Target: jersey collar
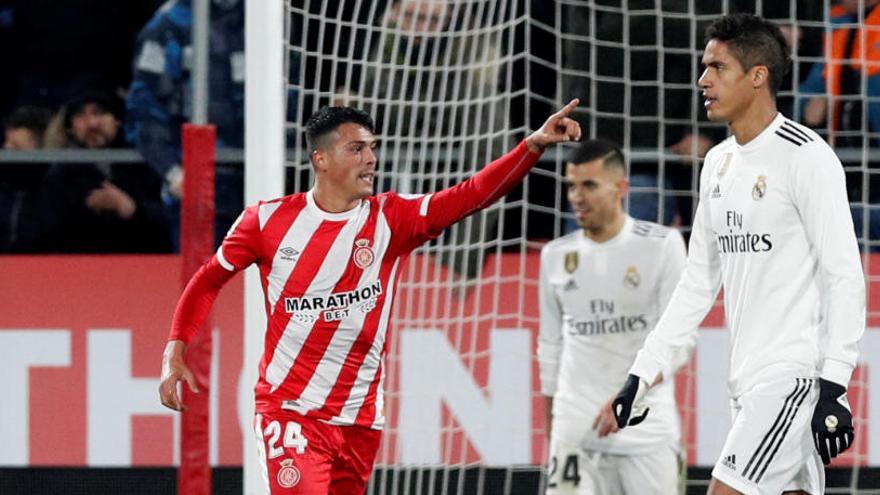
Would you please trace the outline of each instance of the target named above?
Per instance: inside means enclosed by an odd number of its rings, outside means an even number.
[[[307,206],[307,210],[327,220],[334,221],[341,221],[348,220],[355,217],[364,205],[365,201],[361,200],[358,206],[346,211],[338,213],[333,213],[322,210],[317,204],[314,198],[314,189],[310,189],[306,194]]]
[[[627,214],[624,214],[625,218],[623,226],[615,236],[603,242],[599,243],[594,241],[587,236],[585,232],[581,229],[580,234],[578,237],[583,244],[597,248],[606,248],[615,246],[625,241],[632,229],[635,220]]]
[[[780,127],[785,120],[785,118],[781,112],[777,112],[777,114],[771,122],[754,138],[744,145],[737,143],[735,137],[733,140],[736,145],[738,150],[743,153],[747,153],[760,148],[767,140],[771,139],[776,129]]]

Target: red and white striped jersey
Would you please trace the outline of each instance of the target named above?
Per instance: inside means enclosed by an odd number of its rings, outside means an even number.
[[[355,424],[379,429],[384,425],[383,386],[386,337],[400,270],[410,252],[427,240],[438,235],[448,226],[501,197],[525,176],[538,158],[522,144],[459,185],[431,195],[402,195],[387,193],[366,198],[356,208],[342,213],[331,213],[321,210],[310,191],[250,206],[244,211],[223,242],[215,257],[193,277],[182,297],[174,317],[171,338],[188,342],[204,321],[218,290],[234,273],[254,263],[259,265],[268,320],[256,392],[256,412],[288,409],[335,424]]]

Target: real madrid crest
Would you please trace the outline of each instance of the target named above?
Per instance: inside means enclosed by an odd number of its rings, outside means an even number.
[[[766,183],[766,176],[762,175],[759,175],[755,184],[752,190],[752,195],[754,200],[759,200],[763,198],[766,193],[767,186]]]
[[[298,484],[301,478],[300,471],[293,464],[293,459],[286,459],[281,462],[281,467],[277,474],[277,480],[279,485],[284,488],[291,488]]]
[[[364,269],[371,265],[374,261],[375,256],[373,251],[369,245],[370,241],[367,239],[358,239],[355,243],[355,248],[353,255],[354,262],[359,268]]]
[[[577,251],[572,251],[567,253],[566,254],[564,260],[564,267],[567,273],[573,273],[577,269],[579,260]]]
[[[640,284],[641,279],[636,267],[634,266],[628,266],[624,279],[624,287],[631,289],[636,289]]]

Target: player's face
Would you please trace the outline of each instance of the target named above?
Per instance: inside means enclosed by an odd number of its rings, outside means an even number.
[[[705,110],[709,119],[713,121],[732,122],[745,113],[756,94],[749,72],[744,71],[742,65],[729,49],[726,43],[712,39],[706,46],[702,59],[702,63],[705,68],[697,83],[703,92]]]
[[[332,186],[347,200],[355,200],[364,198],[373,194],[373,190],[377,158],[375,152],[377,141],[371,132],[358,124],[346,123],[339,126],[336,131],[338,137],[329,149],[320,151],[327,178]]]
[[[580,164],[567,163],[565,178],[567,186],[567,196],[578,223],[580,227],[586,230],[600,230],[613,222],[622,211],[621,200],[627,189],[627,181],[620,169],[603,167],[603,159],[598,159]]]

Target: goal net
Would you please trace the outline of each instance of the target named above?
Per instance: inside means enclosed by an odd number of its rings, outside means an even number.
[[[707,148],[725,137],[727,129],[706,121],[696,85],[705,27],[722,12],[756,12],[782,24],[794,47],[794,65],[779,98],[781,111],[800,122],[812,101],[825,101],[826,111],[812,126],[836,142],[846,168],[853,210],[871,286],[875,283],[869,249],[878,243],[872,229],[872,153],[868,126],[835,127],[836,108],[855,106],[860,122],[869,122],[868,81],[859,82],[854,93],[834,96],[805,84],[816,64],[828,63],[821,44],[832,33],[832,4],[791,0],[559,0],[552,2],[525,0],[286,0],[287,192],[307,191],[313,181],[302,128],[309,115],[322,106],[345,104],[360,107],[375,117],[380,141],[378,191],[431,192],[459,182],[514,145],[571,97],[582,98],[576,115],[588,137],[603,137],[619,142],[630,162],[631,195],[626,204],[632,216],[676,226],[687,234],[695,204],[700,158]],[[388,422],[369,494],[537,493],[543,490],[547,440],[534,351],[538,320],[537,297],[538,253],[543,243],[575,228],[560,181],[569,146],[548,151],[524,184],[490,209],[470,217],[412,255],[401,278],[388,347],[384,382]],[[705,322],[693,362],[677,376],[677,384],[690,489],[704,488],[729,426],[726,386],[727,337],[718,307]],[[834,462],[827,493],[854,493],[880,461],[880,438],[870,434],[868,366],[857,370],[850,393],[860,435],[851,451]],[[855,26],[864,22],[865,9],[857,9]],[[867,331],[864,347],[873,344],[873,331]]]

